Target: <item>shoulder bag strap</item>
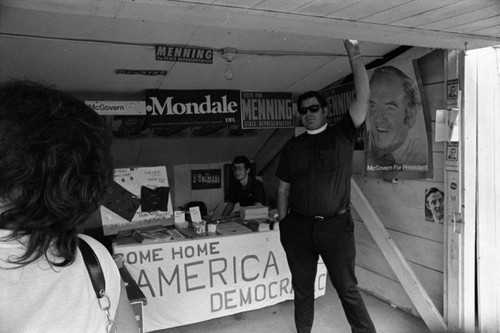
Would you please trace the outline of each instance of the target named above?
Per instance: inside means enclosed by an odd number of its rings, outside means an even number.
[[[110,300],[105,291],[105,278],[98,258],[94,251],[86,241],[79,237],[78,242],[78,246],[81,252],[95,292],[98,300],[99,306],[106,315],[107,319],[106,330],[107,333],[117,333],[117,324],[111,317],[109,312],[110,306]]]
[[[88,243],[81,238],[79,238],[78,246],[81,252],[88,272],[97,298],[102,298],[102,291],[105,291],[105,280],[104,276],[98,257]]]

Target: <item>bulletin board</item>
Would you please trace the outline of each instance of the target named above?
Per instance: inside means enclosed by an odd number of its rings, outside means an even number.
[[[124,168],[114,169],[114,181],[100,209],[101,216],[104,235],[111,235],[123,230],[129,230],[141,227],[160,225],[166,225],[169,219],[172,219],[173,210],[172,206],[170,188],[167,175],[167,171],[165,166],[150,167]]]

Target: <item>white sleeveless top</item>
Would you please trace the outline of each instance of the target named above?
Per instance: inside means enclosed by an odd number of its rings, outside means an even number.
[[[6,242],[2,240],[11,231],[0,229],[0,333],[7,333],[43,333],[52,332],[56,333],[81,332],[97,333],[106,331],[106,315],[100,308],[80,251],[78,249],[74,264],[66,267],[51,267],[44,256],[37,261],[21,268],[7,269],[16,266],[8,263],[6,259],[13,256],[17,257],[24,252],[25,247],[19,241],[12,241]],[[110,315],[114,319],[119,300],[121,287],[121,281],[118,269],[108,251],[101,243],[86,235],[78,235],[89,244],[97,255],[103,269],[106,285],[106,291],[111,301]]]

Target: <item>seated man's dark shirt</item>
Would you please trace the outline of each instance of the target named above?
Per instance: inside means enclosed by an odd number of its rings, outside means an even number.
[[[234,204],[239,203],[241,207],[250,206],[259,203],[266,205],[266,199],[264,187],[262,182],[249,176],[248,181],[246,186],[244,188],[239,182],[235,182],[235,185],[229,189],[228,201]]]

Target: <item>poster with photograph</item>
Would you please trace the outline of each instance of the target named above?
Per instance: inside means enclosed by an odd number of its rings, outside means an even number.
[[[443,224],[444,218],[444,192],[436,187],[430,187],[425,190],[425,217],[426,221],[439,224]]]
[[[416,62],[412,61],[397,67],[385,65],[375,69],[369,74],[371,91],[369,108],[366,120],[365,149],[366,163],[366,175],[387,179],[404,178],[415,179],[432,177],[432,149],[430,113],[423,97],[423,89]]]
[[[456,164],[456,163],[458,160],[458,142],[447,142],[446,145],[446,161],[449,162],[453,162],[451,163],[446,163],[449,164]]]
[[[118,233],[118,231],[135,229],[141,227],[160,225],[166,225],[173,213],[169,183],[165,166],[152,167],[124,168],[114,170],[114,181],[100,209],[104,236]]]
[[[458,108],[459,106],[460,97],[459,84],[458,79],[454,79],[452,80],[448,80],[447,83],[447,108]]]

